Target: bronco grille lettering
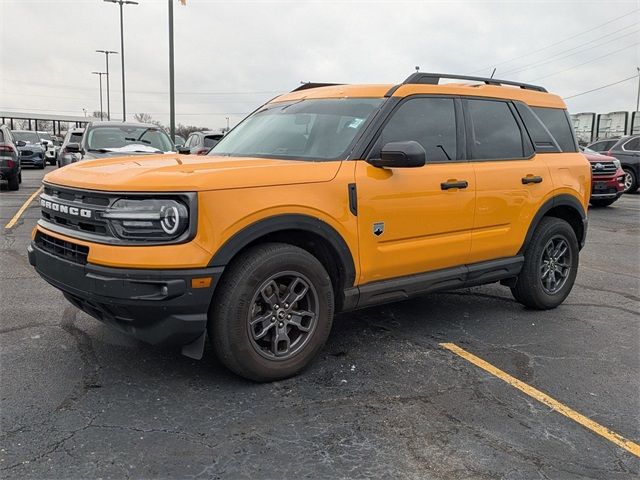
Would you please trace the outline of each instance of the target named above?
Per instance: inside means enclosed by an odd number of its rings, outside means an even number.
[[[80,217],[87,218],[92,218],[92,211],[89,209],[85,209],[52,202],[48,200],[40,199],[41,207],[58,212]]]

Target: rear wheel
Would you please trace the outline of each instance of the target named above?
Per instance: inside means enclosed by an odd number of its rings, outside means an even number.
[[[222,279],[213,301],[209,321],[209,335],[219,359],[231,370],[237,374],[256,381],[270,381],[289,377],[298,373],[312,361],[324,344],[330,332],[334,309],[334,300],[331,280],[321,263],[313,256],[304,250],[287,244],[271,243],[256,246],[243,253],[229,266]]]
[[[624,184],[624,193],[635,193],[638,189],[638,182],[635,174],[633,170],[629,167],[624,167],[623,169],[625,173]]]
[[[516,286],[511,289],[514,298],[527,307],[542,310],[554,308],[561,304],[569,294],[574,284],[577,272],[579,257],[579,248],[575,233],[571,226],[564,220],[552,217],[544,217],[538,225],[530,242],[525,252],[525,261],[517,280]]]
[[[590,199],[590,204],[594,207],[606,207],[611,205],[618,199],[609,199],[605,200],[601,199],[592,199],[591,201]]]
[[[8,181],[8,190],[10,190],[14,191],[19,189],[19,182],[20,184],[19,174],[15,174],[15,175],[9,178]]]

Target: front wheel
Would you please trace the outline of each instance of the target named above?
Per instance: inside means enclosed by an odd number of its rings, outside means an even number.
[[[523,267],[517,279],[516,286],[511,289],[514,298],[527,307],[540,310],[552,309],[561,304],[569,294],[574,284],[577,273],[579,257],[579,247],[575,232],[567,222],[561,219],[552,217],[544,217],[536,229],[530,242],[525,251],[525,259]]]
[[[270,381],[289,377],[298,373],[312,361],[324,344],[330,332],[334,310],[334,297],[331,281],[322,264],[312,255],[300,248],[288,244],[268,243],[250,248],[231,263],[221,280],[210,310],[209,326],[208,331],[218,357],[230,370],[246,378],[257,381]]]
[[[8,179],[8,190],[13,191],[19,190],[20,178],[19,180],[19,175],[18,173]]]

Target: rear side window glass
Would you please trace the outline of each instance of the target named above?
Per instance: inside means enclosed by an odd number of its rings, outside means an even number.
[[[563,152],[576,152],[576,147],[572,127],[565,110],[552,108],[534,107],[532,109],[554,137]]]
[[[597,152],[601,152],[606,151],[610,149],[619,141],[617,140],[609,140],[607,141],[599,141],[589,145],[590,146],[588,147]]]
[[[624,144],[623,148],[628,151],[640,151],[640,137],[637,137],[630,140]]]
[[[379,142],[379,148],[390,142],[415,141],[421,144],[425,150],[427,161],[440,162],[457,159],[457,144],[454,100],[449,98],[414,98],[406,101],[395,111],[392,117],[382,130]]]
[[[465,100],[466,106],[471,122],[472,158],[477,160],[498,159],[515,159],[524,157],[524,151],[521,132],[517,122],[506,102],[485,100]]]
[[[69,140],[70,143],[80,143],[82,139],[83,134],[81,133],[72,133]]]

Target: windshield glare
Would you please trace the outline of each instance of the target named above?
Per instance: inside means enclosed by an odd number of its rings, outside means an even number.
[[[40,133],[38,134],[42,140],[50,140],[51,142],[52,138],[51,135],[47,133]]]
[[[17,141],[26,141],[24,142],[35,144],[40,142],[40,138],[38,136],[35,132],[20,132],[12,131],[13,138]]]
[[[142,149],[150,147],[165,152],[173,151],[173,147],[167,134],[161,130],[155,128],[128,126],[105,126],[92,128],[87,134],[87,148],[90,150],[111,149],[116,150],[128,146],[140,146]]]
[[[361,98],[348,99],[314,99],[268,105],[245,120],[219,141],[208,155],[220,155],[275,158],[291,158],[305,160],[331,160],[344,158],[351,143],[378,106],[382,103],[383,99]]]

